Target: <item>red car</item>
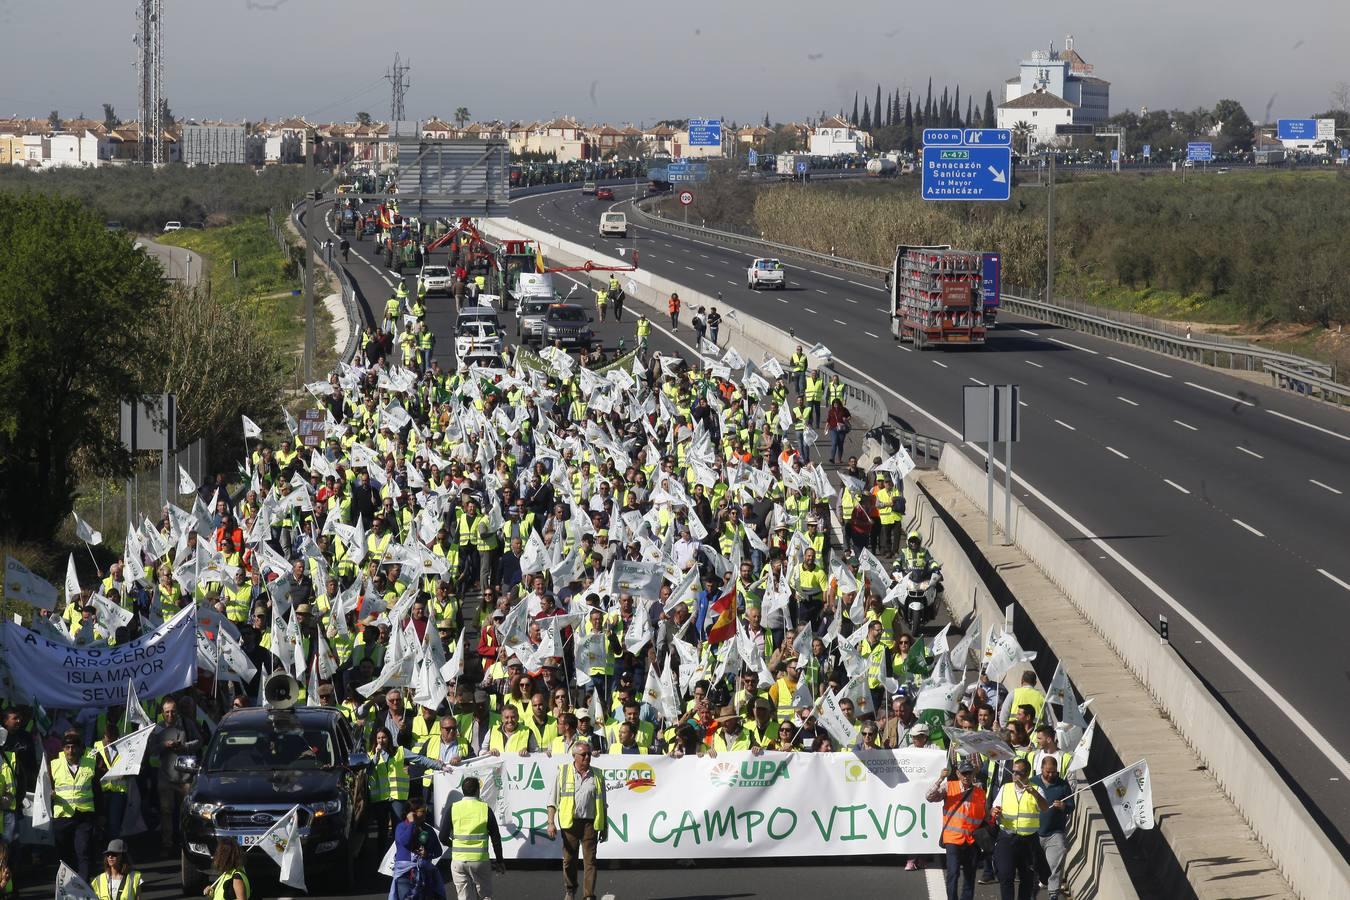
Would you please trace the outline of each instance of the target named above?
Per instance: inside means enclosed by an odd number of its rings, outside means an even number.
[[[595,194],[595,200],[614,200],[615,196],[613,190],[607,187],[597,187]]]

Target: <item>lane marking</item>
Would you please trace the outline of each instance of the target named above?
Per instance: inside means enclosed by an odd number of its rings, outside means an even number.
[[[816,314],[816,310],[815,310],[811,308],[803,307],[804,311],[805,311],[811,314]]]
[[[844,320],[834,319],[833,321],[838,324],[842,326],[847,326],[848,322],[847,324]]]
[[[815,289],[816,292],[823,295],[827,295],[828,297],[828,292],[822,289]]]
[[[1262,532],[1235,517],[1231,520],[1236,524],[1258,537],[1264,538],[1265,536]]]
[[[1024,329],[1019,329],[1020,332],[1034,337],[1040,337],[1039,333],[1030,330]]]
[[[1030,360],[1024,360],[1025,363],[1034,367],[1041,369],[1045,368],[1043,365]]]
[[[1188,495],[1191,493],[1189,490],[1174,482],[1169,479],[1163,478],[1164,482],[1182,493]]]
[[[1342,495],[1343,491],[1323,483],[1315,479],[1309,478],[1310,483],[1322,488],[1337,495]]]
[[[1086,352],[1092,355],[1100,355],[1098,351],[1097,351],[1055,338],[1049,338],[1050,341],[1070,348]]]
[[[1266,412],[1276,416],[1318,431],[1345,441],[1350,441],[1350,437],[1292,416],[1268,408]]]
[[[980,386],[987,386],[987,383],[973,377],[973,376],[969,378],[969,380]]]
[[[1088,383],[1079,379],[1075,377],[1070,377],[1069,380],[1076,383],[1084,386],[1088,386]]]
[[[780,297],[779,298],[775,298],[779,301],[778,302],[786,304],[789,302],[787,299]]]
[[[1075,427],[1063,421],[1058,419],[1054,419],[1055,423],[1060,425],[1068,430],[1072,431],[1076,431]]]
[[[1256,403],[1214,389],[1191,382],[1187,381],[1184,384],[1195,389],[1212,394],[1231,401],[1250,407],[1254,407]]]
[[[1108,359],[1123,365],[1167,379],[1172,379],[1171,375],[1128,361],[1112,356],[1108,356]]]
[[[738,285],[740,283],[733,280],[727,280],[728,284],[734,287]]]
[[[713,278],[717,276],[713,273],[704,273],[706,277]]]
[[[1117,399],[1130,405],[1136,407],[1140,405],[1136,402],[1122,396],[1117,396]]]
[[[857,282],[852,280],[848,280],[848,283],[860,287],[881,292],[885,292],[886,288],[879,287],[872,285]]]
[[[827,273],[821,272],[816,272],[815,274],[828,278],[839,281],[847,281],[843,277]]]
[[[695,267],[686,265],[685,268],[689,271],[695,271]]]
[[[1254,458],[1264,460],[1264,456],[1260,454],[1241,446],[1237,446],[1234,448]]]
[[[906,352],[913,352],[913,348],[906,346],[901,342],[896,341],[896,346],[900,349]]]
[[[876,308],[877,311],[883,313],[889,313],[889,310],[888,310],[884,308]]]
[[[932,363],[945,369],[950,367],[946,364],[937,360],[933,360]]]
[[[1189,424],[1178,419],[1171,420],[1176,424],[1177,424],[1194,432],[1198,431],[1198,428]]]
[[[1332,574],[1324,569],[1318,568],[1316,571],[1343,588],[1350,591],[1350,584]]]
[[[879,339],[879,336],[873,333],[868,331],[864,331],[864,335],[865,334],[875,339]]]
[[[844,298],[846,302],[853,304],[857,304],[857,301],[851,298]]]
[[[1110,452],[1114,454],[1123,459],[1129,460],[1129,457],[1127,455],[1116,449],[1107,445],[1106,449]]]

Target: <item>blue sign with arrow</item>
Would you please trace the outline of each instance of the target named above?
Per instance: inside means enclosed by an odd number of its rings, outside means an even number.
[[[1212,142],[1189,142],[1187,146],[1187,156],[1188,160],[1193,161],[1207,162],[1212,161]]]
[[[748,165],[753,167],[758,165],[758,155],[755,149],[750,149],[748,152]]]
[[[688,130],[690,147],[721,147],[721,132],[722,124],[720,119],[690,119]]]
[[[925,129],[924,136],[921,197],[926,200],[981,201],[1006,201],[1010,198],[1012,171],[1011,131],[1007,129]]]
[[[1151,145],[1145,143],[1142,147],[1142,155],[1147,159],[1151,157]]]

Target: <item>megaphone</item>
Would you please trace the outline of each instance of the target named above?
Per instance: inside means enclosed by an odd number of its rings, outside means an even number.
[[[263,698],[264,706],[271,709],[282,710],[290,709],[297,701],[301,687],[300,683],[293,677],[283,671],[276,671],[266,679],[263,685]]]

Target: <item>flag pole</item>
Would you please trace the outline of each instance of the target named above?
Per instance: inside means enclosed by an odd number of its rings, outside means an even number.
[[[1102,778],[1092,782],[1076,790],[1071,794],[1069,800],[1110,779],[1124,770],[1146,763],[1146,759],[1142,759],[1136,763],[1129,765],[1114,771]]]

